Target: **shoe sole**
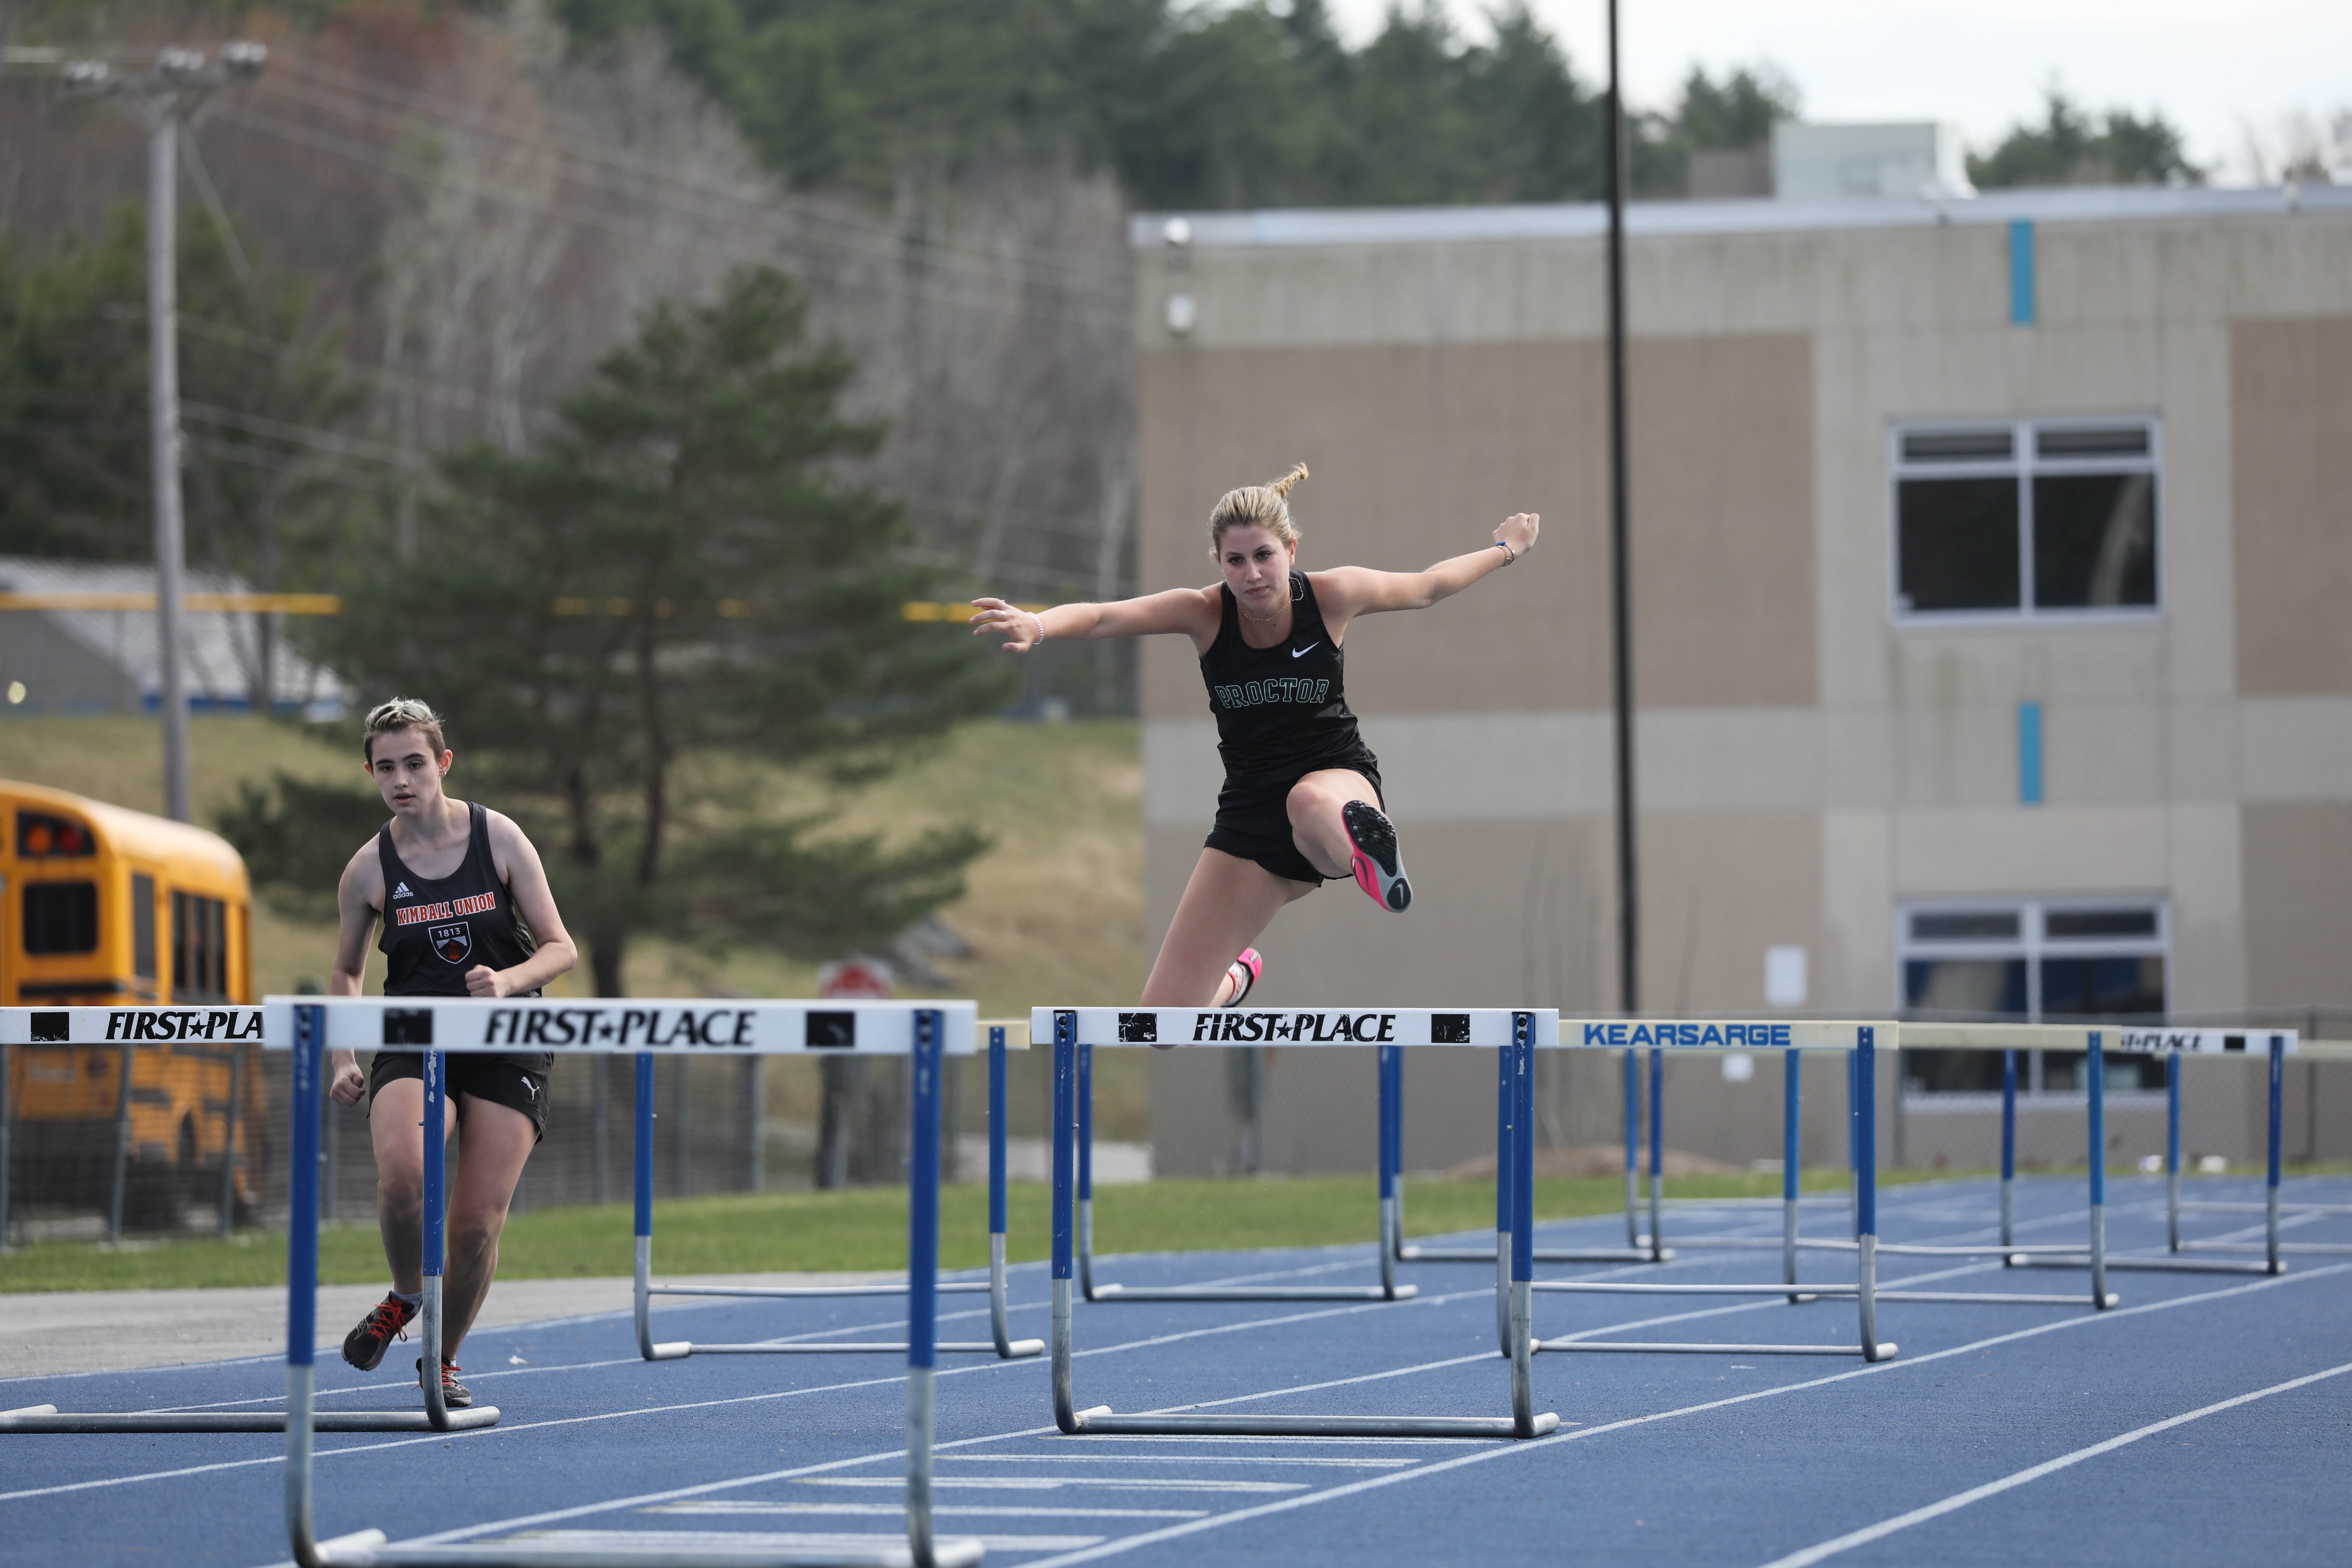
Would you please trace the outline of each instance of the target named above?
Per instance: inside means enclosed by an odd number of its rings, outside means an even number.
[[[352,1348],[353,1341],[357,1336],[356,1330],[352,1336],[348,1336],[343,1344],[341,1354],[347,1364],[364,1372],[376,1370],[393,1341],[386,1340],[378,1344],[373,1356],[365,1360],[361,1360],[353,1355]]]
[[[1365,803],[1350,801],[1343,806],[1343,824],[1352,845],[1351,868],[1358,885],[1377,902],[1393,912],[1403,912],[1412,900],[1410,884],[1402,868],[1394,830],[1383,815]]]

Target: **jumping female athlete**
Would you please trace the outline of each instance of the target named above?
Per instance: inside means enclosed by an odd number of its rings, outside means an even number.
[[[452,761],[438,716],[422,701],[396,698],[368,713],[362,752],[393,819],[348,863],[339,885],[340,940],[329,990],[337,996],[362,994],[369,938],[381,920],[386,995],[496,997],[534,994],[577,960],[533,846],[509,817],[445,795],[441,785]],[[446,1406],[471,1405],[453,1357],[481,1306],[497,1268],[499,1239],[524,1163],[545,1130],[550,1054],[446,1055],[447,1126],[463,1130],[457,1174],[448,1188],[441,1384]],[[338,1051],[330,1092],[338,1104],[353,1105],[371,1090],[369,1119],[377,1173],[380,1228],[394,1282],[392,1291],[346,1338],[343,1359],[362,1370],[373,1370],[418,1310],[422,1289],[423,1054],[379,1050],[365,1079],[351,1051]]]
[[[1213,826],[1140,997],[1144,1005],[1238,1005],[1263,970],[1251,944],[1282,907],[1328,880],[1349,876],[1384,909],[1402,913],[1412,900],[1392,826],[1383,811],[1378,764],[1344,699],[1342,640],[1352,619],[1367,614],[1428,607],[1516,560],[1536,542],[1539,517],[1515,513],[1496,530],[1494,545],[1407,574],[1348,566],[1307,574],[1295,569],[1298,532],[1286,508],[1286,492],[1308,474],[1303,464],[1273,484],[1232,489],[1219,500],[1208,520],[1213,551],[1224,580],[1213,587],[1171,590],[1118,603],[1060,605],[1037,615],[994,598],[976,599],[975,631],[1003,635],[1007,651],[1024,652],[1043,641],[1180,633],[1192,639],[1216,720],[1226,775]]]

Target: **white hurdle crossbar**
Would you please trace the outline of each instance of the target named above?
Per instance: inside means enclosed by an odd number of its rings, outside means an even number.
[[[283,1045],[266,1037],[263,1007],[247,1005],[205,1007],[0,1008],[0,1040],[11,1044],[93,1044],[191,1040]],[[0,1433],[275,1433],[289,1431],[289,1412],[170,1411],[75,1413],[46,1405],[0,1412]],[[436,1058],[426,1058],[422,1258],[425,1289],[418,1319],[425,1356],[437,1368],[442,1337],[444,1238],[446,1210],[443,1108],[446,1088]],[[443,1405],[438,1376],[425,1378],[425,1410],[315,1412],[309,1416],[313,1430],[346,1433],[467,1431],[495,1426],[500,1415],[495,1405],[452,1412]],[[290,1173],[291,1197],[298,1216],[307,1203],[311,1218],[311,1273],[315,1279],[315,1226],[318,1194],[317,1141],[314,1136],[309,1164],[298,1159]],[[312,1081],[309,1109],[315,1132],[320,1083]],[[303,1107],[297,1093],[297,1121]]]
[[[1055,1424],[1064,1434],[1218,1435],[1298,1436],[1457,1436],[1528,1439],[1558,1429],[1557,1414],[1535,1411],[1531,1373],[1532,1137],[1517,1138],[1497,1178],[1509,1181],[1517,1194],[1507,1296],[1511,1324],[1510,1416],[1452,1416],[1216,1415],[1179,1412],[1120,1415],[1107,1406],[1077,1407],[1072,1372],[1078,1090],[1081,1054],[1088,1046],[1215,1045],[1227,1043],[1221,1020],[1247,1017],[1253,1040],[1307,1046],[1472,1046],[1500,1049],[1511,1064],[1516,1120],[1523,1129],[1532,1125],[1534,1049],[1557,1029],[1557,1015],[1548,1010],[1309,1009],[1294,1012],[1046,1007],[1033,1014],[1033,1038],[1051,1031],[1055,1042],[1052,1302],[1052,1381]],[[1259,1300],[1178,1289],[1159,1294],[1158,1300]]]
[[[971,1051],[975,1007],[971,1002],[858,1003],[847,1007],[786,1002],[613,1002],[550,998],[473,999],[271,997],[265,1000],[264,1046],[293,1050],[292,1215],[289,1237],[286,1512],[293,1558],[300,1568],[634,1568],[682,1563],[745,1568],[969,1568],[983,1557],[980,1541],[935,1538],[931,1512],[939,1164],[939,1080],[942,1054]],[[541,1537],[393,1546],[377,1529],[319,1541],[313,1515],[313,1432],[324,1429],[313,1410],[320,1079],[325,1049],[425,1049],[431,1063],[445,1051],[676,1054],[691,1056],[794,1055],[845,1050],[912,1057],[905,1540],[790,1544],[694,1534],[669,1544],[644,1532],[566,1531]],[[851,1014],[845,1039],[835,1018]]]
[[[781,1354],[906,1353],[908,1345],[898,1342],[775,1341],[738,1343],[655,1341],[650,1309],[653,1296],[795,1300],[906,1295],[910,1285],[898,1282],[806,1287],[698,1286],[656,1283],[651,1278],[654,1115],[653,1055],[641,1053],[636,1063],[635,1182],[635,1322],[641,1358],[650,1362],[680,1359],[695,1354]],[[940,1283],[939,1294],[988,1294],[992,1338],[984,1342],[941,1341],[934,1349],[946,1353],[992,1353],[1007,1360],[1040,1356],[1045,1346],[1041,1339],[1014,1340],[1010,1335],[1006,1278],[1005,1121],[1006,1025],[989,1024],[989,1101],[990,1273],[988,1280]],[[827,1020],[824,1033],[837,1036],[850,1013],[837,1009],[811,1012],[812,1019]]]

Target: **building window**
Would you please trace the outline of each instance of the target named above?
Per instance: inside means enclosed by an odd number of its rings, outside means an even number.
[[[2146,613],[2158,608],[2158,429],[2154,421],[2139,419],[1904,426],[1893,432],[1894,595],[1897,618],[2074,616]]]
[[[2092,1017],[2120,1022],[2162,1022],[2168,1009],[2168,914],[2163,901],[2142,900],[1919,903],[1898,911],[1901,1005],[1906,1016],[2029,1022]],[[1907,1050],[1902,1053],[1906,1096],[1999,1092],[2002,1060],[1994,1051]],[[2023,1052],[2019,1069],[2021,1092],[2063,1094],[2084,1090],[2083,1052]],[[2108,1090],[2161,1089],[2165,1065],[2158,1058],[2104,1057]]]
[[[33,956],[79,954],[94,952],[99,944],[98,889],[92,881],[26,883],[22,891],[23,952]]]

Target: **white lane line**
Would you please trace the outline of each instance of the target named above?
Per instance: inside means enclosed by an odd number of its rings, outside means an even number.
[[[723,1517],[821,1515],[904,1518],[904,1506],[897,1503],[865,1503],[843,1501],[765,1503],[716,1500],[661,1506],[638,1511],[655,1514]],[[1193,1519],[1208,1517],[1211,1510],[1138,1509],[1019,1505],[999,1506],[948,1502],[933,1504],[933,1516],[1117,1519]]]
[[[1801,1568],[2029,1483],[2080,1463],[2204,1417],[2352,1372],[2352,1362],[2224,1400],[2129,1431],[1854,1531],[1771,1561],[1764,1568]]]
[[[2294,1275],[2269,1277],[2242,1285],[2037,1325],[1939,1351],[1864,1366],[1813,1379],[1497,1447],[1296,1497],[1222,1513],[1203,1520],[1139,1533],[1027,1564],[1024,1568],[1066,1568],[1227,1525],[1258,1519],[1465,1467],[1643,1426],[1653,1423],[1706,1413],[1864,1377],[1881,1375],[2089,1324],[2108,1323],[2144,1314],[2226,1299],[2352,1271],[2352,1265],[2339,1265]]]
[[[1012,1455],[941,1454],[939,1458],[962,1463],[1037,1463],[1159,1464],[1195,1466],[1219,1464],[1314,1466],[1319,1468],[1403,1468],[1418,1461],[1406,1458],[1376,1458],[1312,1456],[1240,1456],[1189,1454],[1160,1455],[1118,1455],[1049,1452]],[[1382,1441],[1487,1442],[1492,1439],[1325,1439],[1319,1441]],[[1084,1439],[1087,1444],[1101,1441],[1111,1435],[1097,1435]],[[1267,1439],[1234,1437],[1224,1440],[1257,1443]]]
[[[487,1428],[466,1434],[470,1438],[511,1436],[537,1430],[635,1417],[751,1404],[902,1384],[903,1373],[873,1378],[724,1398],[604,1412]],[[1397,1303],[1371,1302],[1246,1321],[1160,1335],[1076,1352],[1078,1358],[1110,1355],[1181,1342],[1359,1313],[1388,1307],[1438,1306],[1492,1294],[1489,1285],[1455,1293]],[[284,1463],[282,1453],[263,1457],[0,1492],[1,1502]],[[318,1448],[318,1458],[449,1441],[443,1434],[426,1434],[420,1436]],[[1042,1357],[1021,1361],[993,1361],[938,1370],[941,1378],[1042,1363]],[[530,1519],[570,1517],[576,1511],[596,1511],[626,1504],[598,1504],[578,1510],[562,1510]],[[513,1523],[473,1526],[448,1533],[450,1539]],[[998,1436],[1009,1436],[1056,1430],[1049,1426]],[[444,1537],[423,1538],[429,1544]]]
[[[888,1561],[893,1547],[903,1556],[908,1541],[904,1531],[885,1534],[833,1531],[760,1532],[754,1531],[534,1531],[489,1544],[517,1544],[540,1549],[571,1549],[552,1561],[602,1561],[592,1554],[601,1549],[618,1549],[636,1555],[668,1551],[688,1563],[718,1555],[721,1561],[740,1561],[754,1554],[763,1561],[776,1552],[855,1552],[860,1560]],[[1032,1552],[1062,1550],[1102,1542],[1101,1535],[982,1535],[976,1538],[987,1551]],[[696,1549],[690,1553],[677,1552],[681,1546]]]
[[[989,1476],[985,1477],[936,1477],[931,1484],[936,1488],[1023,1491],[1047,1491],[1073,1488],[1187,1492],[1288,1493],[1307,1490],[1310,1483],[1187,1478],[1097,1476],[1058,1477],[1020,1476]],[[799,1485],[863,1489],[904,1489],[906,1482],[904,1476],[801,1478]]]

